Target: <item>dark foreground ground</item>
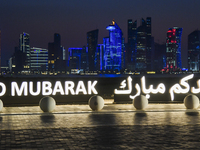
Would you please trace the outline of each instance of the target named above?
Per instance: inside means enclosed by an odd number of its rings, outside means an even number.
[[[123,150],[132,149],[199,149],[200,145],[200,114],[199,116],[200,109],[194,110],[186,110],[183,104],[149,104],[147,109],[144,111],[138,111],[130,104],[115,104],[107,103],[101,111],[97,112],[91,111],[88,105],[66,105],[56,106],[55,110],[51,113],[43,113],[39,107],[5,107],[0,114],[0,149],[70,149],[74,150],[75,149],[79,150],[84,149],[90,150],[101,149],[125,149]]]

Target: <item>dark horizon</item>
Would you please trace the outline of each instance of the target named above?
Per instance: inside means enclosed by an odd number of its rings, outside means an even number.
[[[0,10],[0,18],[2,61],[2,65],[5,66],[7,61],[14,52],[14,47],[19,45],[19,35],[24,32],[29,33],[30,37],[30,47],[36,47],[47,48],[49,42],[53,42],[53,37],[54,33],[59,33],[61,36],[61,43],[67,51],[69,47],[81,47],[87,44],[86,33],[95,29],[99,29],[98,45],[99,44],[103,43],[103,37],[109,36],[106,28],[111,22],[114,19],[122,30],[126,43],[127,41],[127,19],[137,20],[139,27],[141,18],[152,17],[152,36],[154,37],[154,41],[161,44],[165,42],[167,30],[172,27],[177,26],[183,28],[182,41],[182,59],[183,67],[187,66],[187,36],[200,26],[200,22],[198,10],[199,9],[200,1],[194,1],[190,2],[186,0],[178,1],[168,0],[170,1],[160,1],[156,0],[150,1],[146,0],[142,1],[137,1],[127,0],[123,1],[109,0],[94,1],[90,0],[82,1],[74,0],[76,1],[67,1],[61,0],[58,2],[52,0],[38,1],[27,1],[23,0],[13,1],[15,0],[7,1],[0,0],[1,1]]]

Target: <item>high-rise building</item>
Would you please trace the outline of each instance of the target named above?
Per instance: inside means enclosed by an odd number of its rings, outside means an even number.
[[[24,71],[25,70],[30,70],[30,37],[28,33],[22,32],[24,33],[20,34],[19,45],[19,50],[24,53],[25,53],[26,56],[24,61],[25,61]]]
[[[182,68],[181,55],[181,42],[182,28],[176,27],[172,27],[174,28],[169,28],[168,32],[167,30],[166,45],[166,69],[168,69],[170,71],[175,71]]]
[[[47,71],[48,69],[48,50],[46,49],[33,47],[32,49],[31,47],[30,59],[31,57],[30,62],[30,64],[31,68],[29,68],[33,71]]]
[[[152,43],[151,30],[151,18],[147,16],[146,21],[142,18],[141,20],[141,24],[137,29],[137,43],[136,60],[136,70],[151,70],[152,68],[152,56],[151,47]]]
[[[123,45],[124,40],[122,36],[123,34],[120,28],[114,20],[113,20],[111,25],[110,25],[106,28],[109,32],[109,37],[104,38],[103,40],[105,49],[104,50],[104,55],[103,70],[118,70],[118,71],[124,68],[124,43]]]
[[[199,71],[200,67],[200,30],[196,30],[194,31],[188,35],[188,69],[192,71]]]
[[[97,51],[98,41],[98,34],[99,30],[98,29],[88,32],[87,33],[87,42],[88,52],[88,56],[89,70],[92,71],[100,69],[97,67],[98,65],[97,63],[99,58],[97,57],[99,56]]]
[[[136,58],[137,38],[137,20],[133,22],[132,21],[130,18],[128,21],[128,42],[126,48],[126,55],[125,60],[126,64],[126,68],[133,71],[134,69],[135,71]]]
[[[66,58],[65,51],[64,47],[61,46],[61,38],[59,34],[57,33],[55,33],[54,36],[54,42],[52,43],[48,43],[48,67],[49,71],[62,71],[66,70]]]

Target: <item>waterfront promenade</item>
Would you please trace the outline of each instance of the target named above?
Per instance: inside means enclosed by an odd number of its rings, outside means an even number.
[[[195,110],[187,110],[183,104],[149,104],[147,108],[143,111],[136,110],[132,104],[112,104],[112,100],[106,100],[104,108],[100,111],[91,111],[88,105],[57,105],[55,109],[52,113],[43,113],[38,106],[22,107],[4,107],[0,115],[0,149],[70,149],[74,150],[75,149],[79,150],[84,149],[88,150],[103,149],[122,149],[126,150],[131,149],[199,149],[200,145],[200,107]]]

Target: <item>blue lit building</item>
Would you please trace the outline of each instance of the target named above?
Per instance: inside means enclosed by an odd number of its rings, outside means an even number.
[[[175,71],[181,69],[182,69],[181,54],[181,42],[182,28],[176,27],[172,27],[174,28],[169,28],[168,32],[167,30],[166,45],[166,69],[168,69],[170,71]]]
[[[117,70],[119,71],[124,68],[124,43],[123,45],[124,40],[122,36],[123,35],[121,30],[115,21],[112,21],[112,24],[110,25],[106,28],[109,32],[109,37],[105,37],[103,40],[104,47],[103,70]]]
[[[194,31],[188,35],[188,69],[191,71],[199,71],[200,67],[200,30],[196,30]]]

